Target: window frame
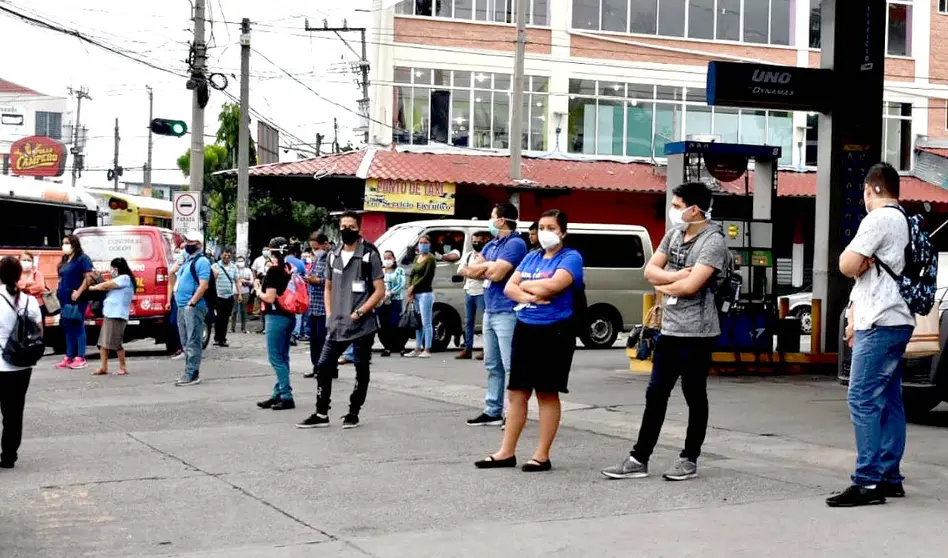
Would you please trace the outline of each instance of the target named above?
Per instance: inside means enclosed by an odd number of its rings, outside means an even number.
[[[881,159],[886,162],[893,165],[900,172],[911,172],[914,167],[914,159],[911,147],[908,149],[907,158],[905,162],[906,169],[901,168],[903,165],[896,165],[890,161],[886,161],[885,156],[888,150],[888,134],[889,126],[894,122],[901,126],[907,121],[909,125],[909,140],[913,142],[914,128],[914,103],[901,101],[885,100],[882,108],[883,126],[881,142]],[[910,115],[896,114],[898,115],[889,114],[889,107],[896,106],[903,110],[908,104]],[[899,151],[901,156],[901,145]],[[903,137],[902,142],[906,141]]]
[[[417,4],[416,0],[402,0],[394,6],[396,16],[427,18],[449,21],[460,21],[489,24],[510,25],[516,25],[516,0],[485,0],[487,19],[478,19],[477,15],[478,7],[478,0],[471,0],[471,18],[456,16],[455,0],[432,0],[432,15],[416,13]],[[551,26],[551,16],[552,0],[546,0],[546,23],[535,23],[536,5],[540,0],[524,0],[529,2],[526,13],[528,26],[548,28]],[[450,1],[450,15],[436,15],[437,4]],[[498,9],[510,17],[510,21],[501,21],[494,19]]]
[[[915,0],[886,0],[886,6],[885,45],[884,56],[890,57],[914,60],[913,47],[911,39],[913,35],[914,15]],[[906,30],[906,54],[890,54],[889,47],[890,5],[902,5],[907,7]]]
[[[937,9],[937,13],[943,15],[948,15],[948,0],[939,0]]]

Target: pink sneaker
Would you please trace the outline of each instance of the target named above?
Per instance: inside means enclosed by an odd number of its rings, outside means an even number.
[[[58,369],[63,369],[70,368],[70,367],[72,363],[72,359],[69,358],[64,356],[62,360],[54,366]]]
[[[69,368],[75,370],[87,368],[88,364],[86,359],[76,357],[68,366]]]

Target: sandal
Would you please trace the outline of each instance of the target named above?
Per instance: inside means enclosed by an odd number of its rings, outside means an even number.
[[[108,371],[100,368],[91,373],[92,376],[108,375]]]
[[[531,459],[525,464],[521,468],[523,472],[543,472],[552,470],[552,465],[550,460],[544,461],[539,461],[535,459]]]
[[[116,371],[116,375],[120,376],[124,376],[128,374],[127,369],[119,369],[117,373]]]
[[[500,460],[494,459],[494,456],[489,456],[479,461],[475,462],[475,466],[479,469],[510,468],[516,467],[517,461],[515,456]]]

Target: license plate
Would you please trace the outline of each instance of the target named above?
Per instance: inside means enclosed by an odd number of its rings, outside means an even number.
[[[127,325],[139,325],[141,321],[137,320],[131,320],[127,322]]]

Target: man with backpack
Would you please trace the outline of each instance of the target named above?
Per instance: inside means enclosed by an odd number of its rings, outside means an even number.
[[[317,368],[317,400],[315,413],[296,426],[300,428],[328,427],[333,377],[337,375],[339,358],[350,344],[355,347],[356,382],[350,400],[349,411],[343,418],[343,428],[356,428],[359,424],[359,413],[365,401],[370,377],[370,359],[376,333],[379,327],[375,312],[385,295],[384,277],[379,250],[361,237],[361,216],[354,212],[346,212],[340,216],[340,234],[343,245],[332,252],[327,260],[325,279],[325,303],[327,326],[327,337]]]
[[[646,393],[646,405],[637,441],[632,451],[618,465],[603,470],[602,474],[608,478],[619,479],[647,477],[649,459],[657,443],[665,417],[670,394],[680,375],[683,393],[689,409],[689,414],[685,446],[677,461],[663,476],[666,480],[679,481],[697,478],[697,462],[706,433],[708,420],[707,380],[711,363],[711,353],[720,333],[719,310],[714,290],[716,277],[728,273],[731,260],[721,227],[710,223],[712,192],[704,183],[686,183],[674,188],[669,218],[672,225],[646,267],[645,276],[664,297],[661,333],[654,350],[652,374]]]
[[[212,278],[211,265],[207,257],[202,253],[203,235],[198,231],[190,231],[185,234],[185,259],[173,275],[175,284],[171,286],[177,311],[177,317],[180,337],[185,356],[185,372],[176,383],[177,386],[192,386],[201,383],[199,373],[203,348],[203,334],[209,309],[208,299],[216,296],[216,288],[211,288]],[[205,296],[210,291],[211,297]]]
[[[900,184],[898,172],[888,163],[879,163],[870,168],[865,179],[863,194],[867,215],[862,221],[854,238],[839,258],[840,273],[856,280],[850,296],[851,312],[845,336],[853,348],[848,395],[848,402],[855,433],[857,458],[851,486],[841,493],[826,499],[829,507],[850,507],[885,503],[887,497],[905,497],[900,466],[906,439],[906,419],[902,395],[903,355],[915,327],[914,312],[927,315],[933,307],[937,259],[927,234],[920,229],[918,217],[908,217],[898,203]]]

